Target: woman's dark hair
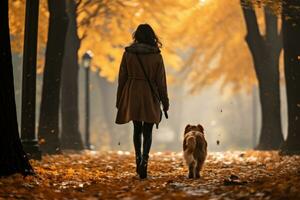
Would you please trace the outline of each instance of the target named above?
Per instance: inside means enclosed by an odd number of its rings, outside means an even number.
[[[156,47],[161,48],[162,46],[162,44],[156,35],[154,31],[150,25],[148,24],[140,24],[137,28],[135,32],[133,33],[133,37],[134,43],[143,43]]]

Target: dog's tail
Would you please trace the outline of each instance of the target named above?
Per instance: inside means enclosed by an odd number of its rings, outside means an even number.
[[[196,138],[192,136],[188,137],[186,140],[187,148],[191,151],[193,151],[196,147]]]

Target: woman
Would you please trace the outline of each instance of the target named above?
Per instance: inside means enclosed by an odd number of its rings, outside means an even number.
[[[154,123],[158,126],[161,119],[161,114],[160,101],[161,101],[165,114],[169,108],[169,101],[167,92],[166,75],[162,57],[159,49],[162,45],[150,25],[146,24],[140,24],[133,35],[133,42],[130,46],[125,48],[120,67],[119,74],[117,96],[116,106],[118,110],[116,121],[117,124],[124,124],[133,121],[134,131],[133,137],[136,159],[136,171],[142,179],[147,178],[147,166],[152,140],[152,131]],[[143,137],[143,152],[141,152],[142,135]]]

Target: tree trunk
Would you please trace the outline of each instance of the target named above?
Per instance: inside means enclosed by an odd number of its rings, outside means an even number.
[[[59,133],[59,105],[61,72],[62,68],[66,34],[67,32],[68,19],[66,11],[66,4],[65,0],[54,1],[52,0],[48,0],[48,5],[50,14],[49,23],[48,39],[47,43],[46,52],[46,59],[45,63],[43,83],[41,104],[39,124],[38,132],[41,145],[40,146],[43,153],[51,154],[60,152]]]
[[[67,36],[65,46],[66,46],[65,51],[62,72],[61,104],[62,129],[61,140],[62,149],[83,150],[83,145],[81,135],[79,129],[79,121],[78,98],[78,73],[79,69],[78,58],[78,51],[80,47],[80,41],[77,32],[77,23],[76,19],[77,17],[76,10],[77,12],[76,0],[67,0],[69,22]]]
[[[281,153],[286,154],[300,154],[300,16],[299,12],[300,2],[297,0],[291,0],[283,4],[283,9],[282,22],[283,32],[284,54],[285,75],[286,83],[287,100],[288,108],[288,134],[287,139],[283,145],[281,149]]]
[[[0,176],[5,176],[10,175],[16,173],[21,173],[24,175],[34,174],[33,170],[23,149],[19,136],[17,119],[15,99],[14,90],[12,58],[11,53],[10,39],[8,15],[8,0],[0,0],[0,23],[1,27],[0,36],[0,81],[0,145]]]
[[[259,31],[256,14],[252,7],[246,9],[244,0],[241,0],[241,3],[244,16],[248,33],[247,32],[246,40],[252,56],[255,70],[258,81],[262,118],[262,124],[259,143],[257,147],[258,150],[273,150],[278,149],[283,141],[282,127],[281,124],[280,101],[279,64],[279,57],[282,46],[280,33],[278,33],[277,21],[277,17],[267,8],[264,9],[266,28],[266,35],[262,36]]]

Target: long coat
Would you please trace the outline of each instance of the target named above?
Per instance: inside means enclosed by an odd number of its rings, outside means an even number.
[[[158,48],[146,44],[136,43],[126,48],[125,49],[120,66],[118,82],[117,97],[116,106],[118,110],[116,120],[117,125],[127,123],[132,120],[135,121],[141,121],[158,124],[160,122],[161,114],[160,104],[156,96],[152,92],[148,82],[140,65],[136,54],[138,54],[141,60],[146,73],[151,82],[156,94],[159,96],[163,105],[164,109],[168,110],[169,106],[165,69],[162,57]]]

